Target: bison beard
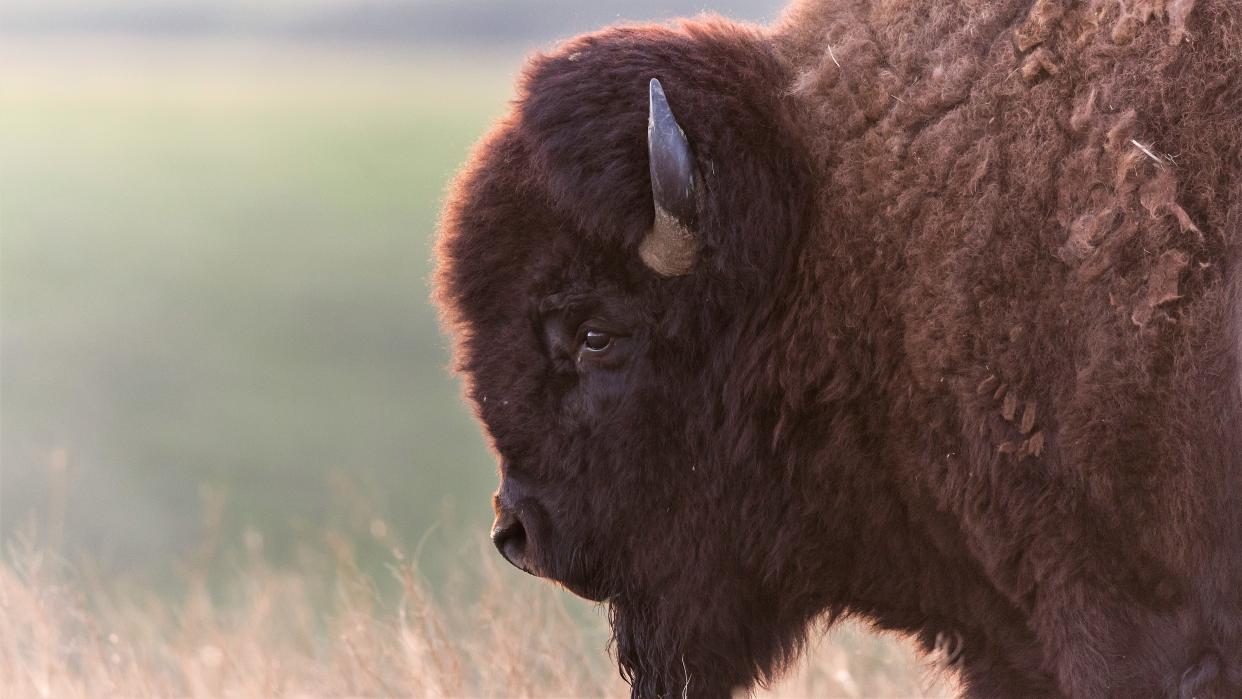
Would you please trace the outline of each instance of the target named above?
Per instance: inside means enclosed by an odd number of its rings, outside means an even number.
[[[770,29],[705,18],[672,26],[619,27],[574,39],[529,61],[512,111],[483,139],[452,189],[442,221],[436,289],[469,395],[501,458],[494,542],[510,562],[608,605],[617,659],[636,696],[720,696],[770,680],[798,655],[808,629],[848,614],[911,636],[930,652],[948,640],[967,697],[1236,696],[1242,693],[1242,303],[1242,11],[1234,0],[1015,0],[927,4],[802,0]]]

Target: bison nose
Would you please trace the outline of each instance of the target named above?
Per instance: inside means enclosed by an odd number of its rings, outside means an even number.
[[[502,556],[511,564],[527,573],[532,573],[526,558],[527,538],[525,529],[518,517],[508,510],[501,510],[496,517],[491,533],[493,543]]]

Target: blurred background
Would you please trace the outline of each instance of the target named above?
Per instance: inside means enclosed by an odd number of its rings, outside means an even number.
[[[20,531],[71,560],[87,558],[105,575],[127,575],[147,585],[174,585],[176,566],[240,546],[259,547],[276,564],[291,562],[302,544],[329,530],[351,539],[363,566],[379,566],[393,544],[418,551],[420,567],[433,583],[442,580],[465,547],[477,547],[490,523],[495,465],[450,373],[447,346],[427,297],[436,219],[447,182],[490,122],[503,112],[523,57],[570,35],[619,21],[664,19],[710,11],[760,23],[774,18],[784,0],[215,0],[5,0],[0,11],[0,531],[6,541]]]

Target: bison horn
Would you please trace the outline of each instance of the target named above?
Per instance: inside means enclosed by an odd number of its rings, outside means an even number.
[[[698,243],[691,227],[697,210],[698,177],[687,138],[672,113],[659,80],[652,78],[649,85],[648,144],[651,182],[654,204],[654,222],[651,230],[639,246],[639,254],[644,263],[658,274],[668,277],[688,274],[695,261]]]

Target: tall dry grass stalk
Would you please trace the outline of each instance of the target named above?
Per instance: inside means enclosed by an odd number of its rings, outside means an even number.
[[[274,569],[256,551],[236,570],[225,592],[210,590],[203,576],[192,576],[176,600],[118,592],[65,564],[49,551],[31,546],[13,546],[0,570],[0,683],[5,697],[149,697],[400,696],[423,697],[574,697],[625,696],[628,691],[605,655],[602,630],[575,618],[564,605],[565,593],[550,586],[513,592],[513,574],[483,558],[481,592],[464,601],[434,600],[414,567],[395,551],[391,570],[401,588],[396,603],[382,601],[373,581],[358,571],[344,539],[334,539],[335,565],[301,572]],[[770,692],[772,696],[875,697],[950,696],[950,686],[928,675],[905,648],[846,624],[815,645],[798,671]]]

